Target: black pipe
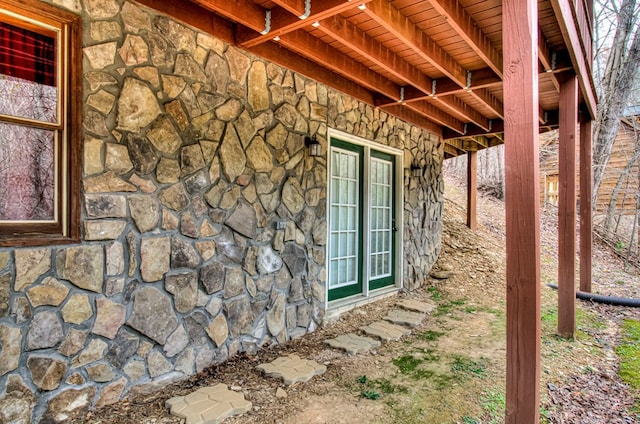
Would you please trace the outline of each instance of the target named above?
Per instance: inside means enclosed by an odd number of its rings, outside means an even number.
[[[640,307],[640,299],[632,298],[627,298],[608,296],[576,291],[576,298],[583,300],[587,300],[599,303],[617,306]],[[548,283],[547,286],[557,290],[558,286],[554,284]]]

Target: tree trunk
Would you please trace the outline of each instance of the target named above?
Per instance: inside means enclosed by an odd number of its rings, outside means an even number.
[[[598,190],[603,178],[605,168],[607,164],[623,112],[626,106],[640,67],[640,31],[634,32],[636,21],[634,14],[636,6],[636,0],[623,0],[618,17],[618,24],[614,40],[607,63],[603,84],[603,93],[600,100],[594,134],[593,169],[594,174],[593,191],[593,205],[596,205]]]

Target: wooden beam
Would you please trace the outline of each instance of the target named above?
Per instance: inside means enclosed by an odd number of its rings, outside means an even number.
[[[324,33],[363,56],[394,76],[417,89],[438,108],[454,115],[458,119],[473,123],[484,129],[488,129],[488,119],[479,112],[469,106],[461,100],[453,96],[431,96],[434,87],[433,80],[428,77],[417,68],[411,65],[402,58],[343,18],[339,17],[333,17],[322,21],[317,28]]]
[[[342,0],[325,0],[314,2],[309,16],[305,19],[301,19],[297,16],[292,15],[287,11],[279,7],[271,10],[270,20],[271,24],[268,31],[265,32],[264,28],[247,26],[250,30],[238,28],[236,35],[236,39],[237,44],[243,47],[251,47],[256,45],[297,30],[310,25],[314,22],[322,20],[357,7],[363,4],[366,4],[372,0],[360,0],[357,2]],[[200,1],[211,1],[209,0],[197,0]]]
[[[477,151],[469,151],[467,154],[467,196],[466,223],[468,228],[475,231],[477,227],[477,210],[476,212],[477,204]]]
[[[580,84],[580,88],[591,117],[595,119],[597,111],[597,103],[595,89],[592,78],[590,60],[587,59],[586,54],[590,55],[590,51],[588,52],[583,51],[581,40],[581,36],[575,20],[576,12],[572,1],[568,0],[551,0],[550,2],[557,18],[564,41],[567,46],[570,57],[575,65]],[[590,25],[589,21],[582,24]],[[588,46],[589,50],[592,47]]]
[[[361,86],[327,69],[318,66],[317,64],[273,43],[264,43],[248,49],[251,53],[278,64],[293,71],[297,72],[342,92],[366,103],[373,104],[373,94]]]
[[[272,0],[273,3],[279,6],[298,17],[302,19],[306,15],[305,6],[305,0]]]
[[[547,44],[546,39],[540,28],[539,27],[538,34],[538,56],[541,63],[545,72],[545,73],[549,73],[549,76],[557,92],[561,89],[557,77],[552,73],[556,66],[556,55]]]
[[[368,4],[365,12],[369,17],[380,25],[409,47],[419,56],[431,64],[448,77],[462,87],[466,86],[466,70],[459,64],[430,38],[416,25],[412,22],[387,0],[374,0]]]
[[[575,335],[575,276],[576,227],[576,143],[578,115],[578,85],[577,76],[573,75],[563,76],[560,82],[559,129],[558,156],[559,177],[558,210],[558,336],[572,339]]]
[[[459,134],[463,134],[464,132],[465,124],[451,116],[451,115],[426,102],[414,102],[403,106],[416,112],[442,125],[451,129]]]
[[[503,77],[502,66],[502,56],[498,50],[494,48],[491,42],[482,31],[475,21],[467,14],[463,6],[456,0],[428,0],[429,2],[440,15],[445,18],[447,22],[454,30],[485,63],[501,78]]]
[[[381,93],[390,98],[397,101],[400,99],[400,87],[386,78],[371,70],[367,67],[336,49],[318,39],[303,31],[297,31],[282,36],[278,43],[304,57],[306,57],[315,62],[330,70],[363,86],[370,90]]]
[[[466,131],[463,135],[466,137],[471,137],[483,135],[488,135],[499,134],[504,132],[504,122],[500,119],[494,119],[490,121],[490,128],[488,131],[476,126],[468,126]],[[460,134],[447,128],[443,128],[443,136],[444,140],[456,139],[460,137]]]
[[[403,120],[416,125],[429,131],[441,137],[442,137],[442,127],[436,124],[424,116],[413,112],[402,106],[398,105],[394,106],[386,110],[389,113]]]
[[[536,0],[502,0],[502,22],[504,70],[504,98],[505,118],[504,123],[506,192],[505,197],[506,219],[507,326],[506,381],[506,424],[533,424],[539,422],[540,391],[539,387],[540,365],[540,236],[538,122],[538,70],[537,47],[538,9]]]
[[[228,43],[234,43],[233,27],[231,23],[209,11],[189,1],[183,1],[179,2],[162,0],[137,0],[137,2],[143,5],[154,9],[166,15],[170,16],[216,37]]]
[[[592,122],[585,113],[582,113],[580,119],[580,225],[580,291],[591,293],[592,273],[592,168]]]
[[[250,0],[190,0],[208,10],[212,11],[231,20],[258,31],[263,31],[266,26],[266,10],[254,2]],[[181,2],[180,5],[182,5],[186,2]],[[169,3],[176,3],[174,2],[166,2]]]

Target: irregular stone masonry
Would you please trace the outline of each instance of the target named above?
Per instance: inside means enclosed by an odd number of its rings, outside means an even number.
[[[367,352],[373,348],[380,346],[380,341],[367,337],[357,335],[353,333],[348,333],[332,339],[328,339],[324,341],[327,344],[332,347],[344,350],[351,355]]]
[[[305,382],[309,380],[314,376],[326,373],[326,366],[321,365],[314,361],[302,359],[294,353],[285,357],[280,357],[270,363],[261,364],[256,367],[257,370],[262,371],[265,375],[283,379],[284,385],[290,385],[299,382]]]
[[[242,394],[234,391],[229,390],[225,384],[217,384],[217,385],[202,388],[186,396],[173,397],[165,402],[165,406],[170,409],[171,414],[185,419],[185,424],[202,424],[219,423],[229,417],[242,414],[248,412],[252,407],[252,403],[246,400]]]
[[[71,245],[0,249],[0,405],[24,404],[20,411],[0,409],[0,422],[64,421],[68,410],[83,410],[116,402],[129,392],[155,390],[242,352],[253,352],[266,345],[286,342],[316,329],[322,323],[326,299],[327,189],[327,129],[334,129],[403,151],[406,166],[416,162],[424,171],[419,179],[406,173],[403,181],[404,261],[404,288],[411,290],[421,285],[439,255],[442,230],[443,156],[441,139],[389,114],[128,0],[41,0],[82,15],[83,105],[78,151],[82,151],[82,241]],[[310,158],[304,148],[304,136],[316,134],[325,155]]]

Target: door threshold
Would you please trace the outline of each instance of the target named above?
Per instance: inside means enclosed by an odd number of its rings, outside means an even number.
[[[400,291],[399,287],[394,286],[390,287],[385,287],[370,291],[368,296],[366,296],[359,294],[344,298],[331,301],[329,303],[322,322],[323,325],[335,322],[339,319],[341,315],[351,310],[395,295]]]

